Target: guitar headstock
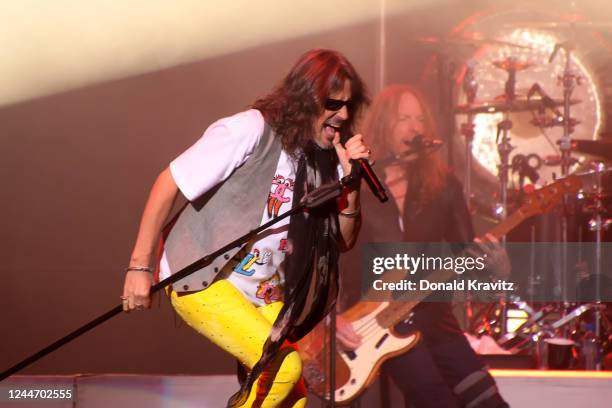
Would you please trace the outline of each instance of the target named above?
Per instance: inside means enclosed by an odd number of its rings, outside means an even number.
[[[575,175],[570,175],[559,180],[549,185],[543,187],[527,195],[521,208],[519,209],[524,216],[531,216],[544,213],[554,207],[562,198],[566,194],[575,194],[582,186],[582,182],[579,176]]]

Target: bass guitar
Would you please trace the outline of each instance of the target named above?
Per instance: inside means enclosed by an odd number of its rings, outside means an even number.
[[[392,302],[359,302],[341,315],[362,338],[361,344],[354,350],[337,350],[335,357],[335,402],[341,405],[348,404],[362,393],[375,379],[379,368],[385,360],[406,352],[416,345],[420,337],[418,332],[399,333],[393,328],[399,323],[408,319],[415,306],[433,292],[423,290],[412,294],[408,300],[397,299]],[[542,188],[526,196],[521,207],[488,232],[499,239],[529,217],[544,213],[554,207],[564,195],[575,193],[581,188],[582,184],[578,176],[569,176]],[[329,358],[328,345],[325,340],[328,330],[325,324],[321,323],[299,342],[299,351],[303,361],[303,374],[310,390],[321,398],[328,399],[329,395],[325,368],[329,366]],[[453,270],[442,269],[432,273],[427,277],[430,282],[446,282],[458,276]],[[395,270],[385,273],[385,277],[401,277],[406,271]]]

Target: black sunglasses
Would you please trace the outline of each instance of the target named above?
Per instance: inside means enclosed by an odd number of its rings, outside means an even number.
[[[348,107],[346,108],[350,110],[353,106],[353,101],[350,99],[345,101],[336,99],[328,98],[325,102],[324,106],[326,110],[333,111],[337,111],[339,110],[344,106]]]

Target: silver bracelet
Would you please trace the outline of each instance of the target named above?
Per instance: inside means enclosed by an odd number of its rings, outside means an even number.
[[[353,218],[357,217],[360,213],[361,208],[359,206],[357,209],[351,212],[340,211],[338,215],[343,216],[347,218]]]
[[[131,271],[141,271],[145,272],[154,273],[154,269],[150,267],[142,266],[128,266],[125,270],[126,272]]]

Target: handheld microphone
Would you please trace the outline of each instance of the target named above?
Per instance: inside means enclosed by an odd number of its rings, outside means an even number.
[[[360,158],[362,159],[351,159],[350,161],[354,167],[356,164],[359,168],[361,177],[365,180],[373,194],[378,198],[380,202],[384,202],[388,201],[388,197],[382,184],[366,159]],[[341,136],[341,142],[343,147],[350,136],[344,127],[340,130]]]

